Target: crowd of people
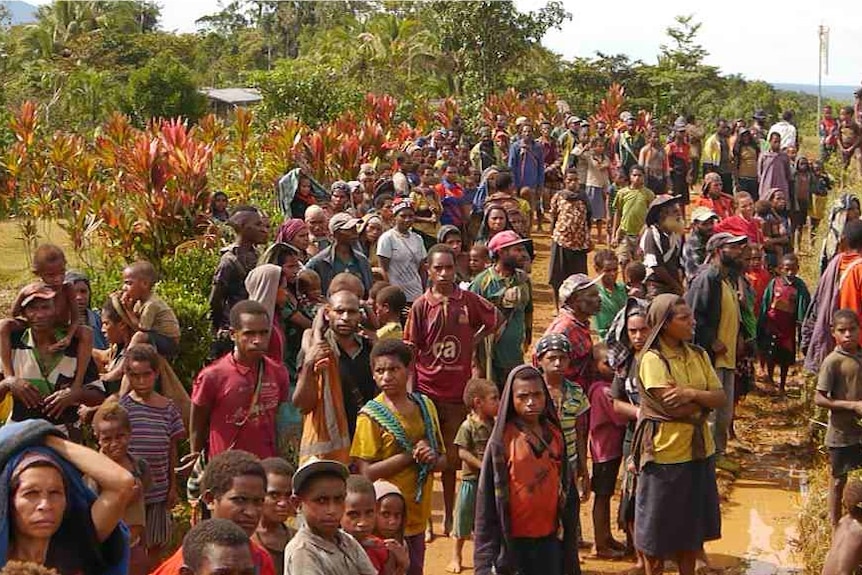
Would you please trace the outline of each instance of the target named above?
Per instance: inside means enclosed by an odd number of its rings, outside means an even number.
[[[63,573],[422,575],[427,542],[441,535],[452,540],[451,573],[462,571],[465,541],[473,539],[476,574],[579,574],[578,551],[592,547],[599,558],[635,561],[639,571],[656,575],[672,559],[684,575],[709,565],[703,544],[722,536],[716,469],[738,470],[732,447],[734,405],[759,379],[782,395],[800,352],[819,377],[817,403],[831,410],[827,439],[835,480],[830,489],[830,514],[838,530],[849,530],[840,506],[848,472],[862,466],[862,386],[859,319],[862,312],[862,233],[859,198],[845,192],[826,213],[832,181],[821,162],[831,154],[859,158],[860,134],[850,109],[836,123],[825,109],[819,160],[802,157],[791,111],[767,129],[762,111],[732,124],[720,119],[710,136],[693,118],[679,118],[670,126],[644,126],[628,111],[611,123],[567,117],[561,125],[500,117],[471,140],[460,122],[417,139],[378,162],[358,165],[357,180],[324,186],[297,167],[279,180],[275,197],[284,219],[276,225],[256,206],[232,206],[224,193],[213,193],[211,220],[234,235],[213,271],[211,297],[212,355],[187,394],[170,365],[183,352],[178,318],[157,291],[158,276],[152,262],[134,261],[100,309],[93,309],[87,276],[70,270],[60,247],[40,245],[31,258],[37,281],[22,288],[9,318],[0,322],[0,413],[5,514],[0,561],[37,563]],[[534,338],[534,233],[550,230],[549,278],[557,314]],[[822,274],[813,296],[799,274],[799,254],[812,249],[822,239]],[[183,494],[192,504],[194,527],[174,550],[172,508]],[[443,491],[442,533],[432,523],[433,478],[439,473]],[[580,506],[592,498],[593,544],[582,537]],[[610,500],[619,491],[621,504],[615,522]]]

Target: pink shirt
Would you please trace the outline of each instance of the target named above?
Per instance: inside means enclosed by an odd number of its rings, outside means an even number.
[[[258,378],[257,371],[236,362],[231,352],[203,369],[194,382],[191,398],[193,404],[210,408],[210,426],[208,444],[208,455],[212,457],[228,449],[238,449],[247,451],[262,458],[277,456],[276,429],[276,417],[279,404],[289,400],[289,376],[286,368],[268,357],[263,357],[263,372],[260,392],[251,409]]]
[[[588,391],[590,406],[589,429],[590,435],[590,446],[591,456],[594,462],[601,463],[622,457],[622,446],[627,422],[614,412],[612,403],[606,392],[610,387],[610,383],[606,381],[594,381]]]

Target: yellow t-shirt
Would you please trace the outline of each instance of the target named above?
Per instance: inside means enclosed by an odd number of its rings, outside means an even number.
[[[396,321],[392,321],[382,326],[376,331],[377,340],[394,339],[404,340],[403,329],[400,323]]]
[[[416,499],[419,465],[412,465],[385,479],[398,487],[406,500],[406,519],[404,535],[409,536],[423,533],[432,510],[433,474],[429,474],[424,485],[422,498],[417,504]],[[379,462],[403,452],[403,450],[393,435],[364,413],[358,415],[350,456],[369,462]],[[408,420],[399,413],[394,414],[413,444],[426,437],[424,423],[418,406],[413,415]],[[438,454],[444,454],[445,450],[436,410],[432,402],[422,396],[430,413],[438,446]],[[374,400],[385,404],[384,396],[381,392]]]
[[[722,389],[721,384],[711,364],[707,352],[686,344],[683,348],[673,349],[660,342],[659,348],[667,363],[655,351],[651,350],[644,354],[640,362],[639,374],[645,390],[667,388],[670,381],[678,386],[700,390],[711,391]],[[691,446],[693,434],[693,427],[690,423],[676,422],[661,422],[653,439],[655,462],[661,464],[685,463],[692,460]],[[706,455],[711,456],[715,451],[714,441],[705,421],[703,427]],[[670,365],[670,374],[666,366]]]
[[[736,357],[737,343],[740,327],[740,318],[739,305],[735,290],[729,284],[726,280],[722,280],[721,299],[721,311],[716,338],[723,343],[727,349],[723,354],[716,356],[715,367],[719,368],[736,369]]]

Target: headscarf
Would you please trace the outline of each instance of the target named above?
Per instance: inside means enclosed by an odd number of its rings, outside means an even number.
[[[443,225],[438,230],[436,239],[438,243],[445,243],[446,236],[453,233],[457,233],[461,238],[462,236],[461,232],[459,228],[453,225]]]
[[[277,243],[281,243],[292,244],[292,240],[304,230],[307,235],[308,231],[308,226],[304,220],[296,218],[288,218],[279,227],[276,234],[275,241]]]
[[[271,322],[274,317],[278,290],[281,282],[282,270],[279,266],[272,264],[263,264],[253,269],[248,275],[245,281],[245,285],[249,295],[249,299],[261,303],[268,313]]]
[[[835,254],[838,253],[846,220],[847,213],[855,204],[858,210],[860,206],[860,201],[858,197],[850,193],[842,193],[835,201],[830,212],[826,236],[822,248],[820,261],[822,271]]]
[[[507,210],[502,206],[498,204],[494,204],[487,207],[484,212],[476,237],[476,243],[481,243],[486,244],[491,239],[490,232],[488,228],[488,218],[491,211],[495,209],[500,210],[505,214],[505,222],[503,230],[512,230],[512,229]]]
[[[605,340],[608,347],[608,363],[615,370],[621,370],[629,363],[634,354],[628,334],[627,323],[629,318],[637,315],[646,316],[648,301],[637,298],[629,297],[624,307],[617,313],[608,329]]]
[[[506,446],[503,438],[507,424],[513,417],[512,387],[515,379],[537,378],[542,381],[545,395],[545,407],[542,418],[562,434],[559,420],[549,391],[539,370],[531,365],[525,364],[516,367],[510,372],[501,395],[498,414],[486,450],[479,481],[476,502],[474,545],[475,575],[490,575],[492,567],[501,575],[508,575],[515,572],[516,566],[511,537],[511,518],[509,514],[509,478]],[[572,482],[572,474],[567,457],[562,457],[560,477],[560,509],[558,516],[563,532],[563,575],[580,575],[580,566],[577,556],[577,532],[575,520],[579,512],[579,501]]]
[[[687,418],[676,417],[670,414],[661,399],[656,396],[653,389],[647,390],[639,377],[637,383],[640,400],[640,414],[632,444],[634,465],[639,470],[648,463],[653,462],[655,457],[653,439],[661,423],[671,421],[691,424],[693,428],[691,444],[692,459],[696,460],[706,458],[706,441],[702,426],[708,417],[709,410],[703,408],[700,415]],[[665,361],[659,350],[658,342],[660,333],[670,319],[675,306],[684,302],[681,296],[674,294],[660,294],[653,299],[647,311],[647,323],[651,330],[638,359],[642,361],[643,355],[653,350]],[[670,368],[668,363],[668,373]]]
[[[276,186],[276,201],[282,213],[289,218],[293,216],[303,218],[307,208],[311,205],[329,200],[330,194],[326,189],[309,175],[302,173],[301,168],[296,167],[280,178]],[[301,176],[309,179],[311,183],[311,197],[304,198],[299,196],[299,183]]]

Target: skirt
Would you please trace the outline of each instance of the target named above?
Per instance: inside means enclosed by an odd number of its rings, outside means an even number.
[[[586,189],[586,194],[590,208],[591,214],[591,218],[594,220],[604,220],[606,217],[606,189],[601,187],[587,186]]]
[[[474,526],[476,498],[478,479],[469,479],[461,481],[455,507],[452,535],[458,539],[467,539],[472,535]]]
[[[563,247],[552,241],[551,246],[549,269],[549,283],[554,289],[555,294],[561,285],[570,275],[578,273],[587,274],[587,251],[583,250],[574,250]]]
[[[635,508],[635,540],[637,548],[649,557],[672,557],[675,553],[699,551],[705,542],[721,538],[721,520],[716,479],[715,456],[703,460],[674,464],[647,463],[638,475]]]
[[[149,503],[145,505],[146,521],[145,543],[147,548],[160,547],[167,545],[171,541],[172,533],[172,521],[170,511],[166,502],[158,502],[156,503]]]

